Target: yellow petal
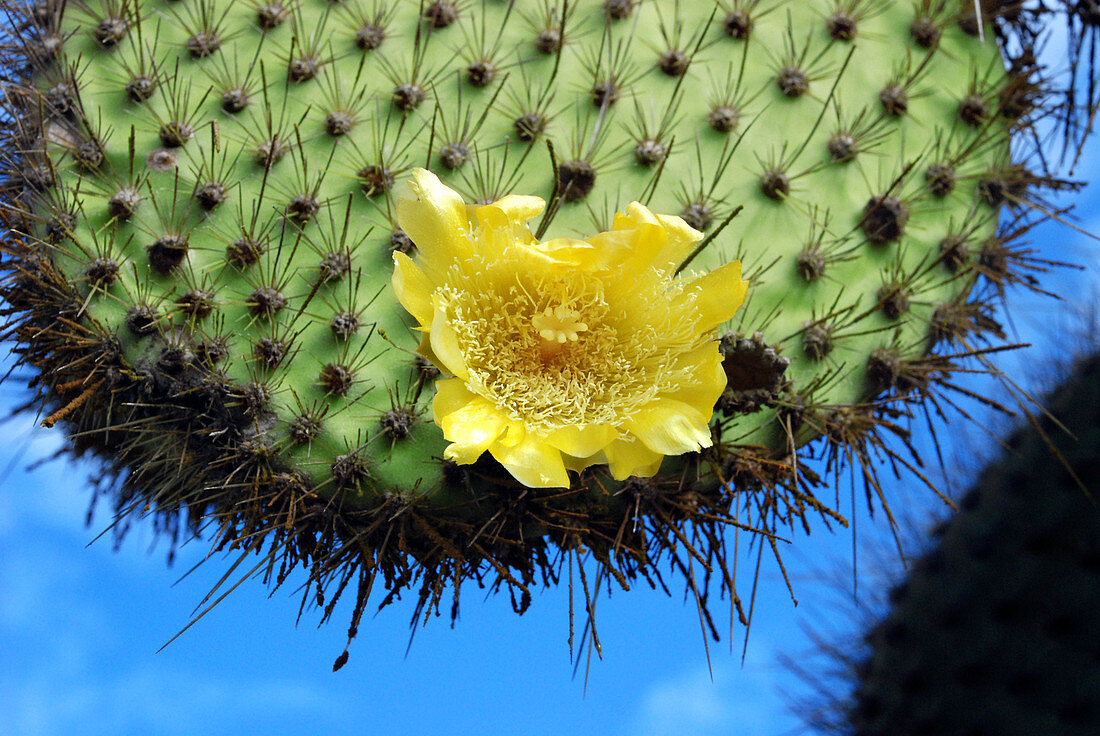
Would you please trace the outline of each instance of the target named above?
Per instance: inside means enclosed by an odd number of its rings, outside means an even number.
[[[633,261],[643,268],[651,266],[670,276],[704,236],[703,233],[689,226],[682,218],[672,215],[661,215],[652,213],[647,207],[637,202],[632,202],[626,207],[624,212],[616,215],[612,231],[638,230],[643,232],[636,245],[638,252]],[[652,235],[653,231],[659,231],[659,238]]]
[[[445,370],[442,361],[434,353],[431,349],[430,339],[430,332],[428,328],[419,328],[418,326],[417,330],[421,331],[421,342],[416,351],[434,366],[441,371]]]
[[[563,453],[562,455],[563,461],[567,469],[579,473],[591,465],[606,464],[607,460],[606,456],[602,450],[590,456],[582,457],[577,457]]]
[[[704,334],[732,317],[742,304],[747,293],[748,282],[741,279],[741,262],[732,261],[687,283],[683,294],[677,298],[678,306],[684,306],[693,299],[699,316],[696,324],[697,334]]]
[[[458,336],[449,321],[441,301],[437,299],[429,333],[431,351],[439,362],[433,361],[438,368],[456,377],[464,380],[469,378],[469,372],[464,360],[464,356],[458,341]]]
[[[400,303],[418,322],[423,328],[431,324],[434,311],[431,304],[431,296],[434,286],[425,274],[407,255],[399,251],[393,251],[394,271],[391,280],[392,287]]]
[[[653,264],[670,275],[674,272],[704,237],[704,233],[688,225],[681,217],[673,215],[656,215],[658,220],[669,236],[665,246]]]
[[[527,435],[526,429],[523,423],[519,421],[510,420],[504,434],[500,439],[499,444],[508,447],[513,447],[524,441]]]
[[[510,447],[497,443],[490,447],[490,453],[521,483],[529,487],[569,487],[569,481],[561,452],[547,444],[535,434],[528,432],[522,441]]]
[[[452,442],[444,451],[444,457],[460,464],[474,463],[483,452],[505,432],[509,421],[496,406],[482,397],[469,391],[461,379],[453,378],[437,381],[437,392],[433,401],[433,410],[435,421],[441,428],[446,439]]]
[[[639,411],[625,423],[624,427],[638,438],[650,449],[663,455],[677,455],[707,447],[713,444],[708,424],[711,414],[703,412],[684,402],[668,398],[661,398]]]
[[[588,425],[583,427],[577,426],[563,426],[549,433],[545,438],[547,443],[567,454],[578,457],[587,457],[595,454],[617,438],[618,434],[616,429],[608,425]]]
[[[420,262],[427,266],[429,271],[443,271],[454,261],[467,258],[473,250],[468,235],[471,229],[466,206],[459,194],[447,187],[432,173],[424,169],[414,169],[412,180],[399,190],[396,196],[396,222],[417,246]]]
[[[657,224],[642,222],[632,229],[626,230],[615,230],[590,237],[587,241],[599,249],[601,256],[601,264],[609,267],[622,266],[632,272],[644,271],[652,265],[656,256],[664,247],[667,237],[665,231]]]
[[[664,392],[662,396],[685,402],[705,414],[712,415],[714,407],[726,386],[728,379],[722,364],[722,358],[717,341],[711,340],[691,351],[683,353],[675,358],[674,368],[688,372],[690,378],[680,383],[675,390]]]
[[[545,201],[537,196],[519,195],[508,195],[488,205],[481,206],[476,209],[476,216],[485,234],[506,238],[514,242],[528,243],[535,242],[527,221],[539,215],[545,208]]]
[[[588,241],[566,238],[556,238],[548,241],[533,244],[529,246],[529,250],[536,252],[540,258],[549,259],[546,267],[568,270],[590,270],[601,262],[601,252]]]
[[[448,378],[436,380],[436,393],[433,400],[433,412],[437,423],[444,417],[460,409],[471,402],[481,397],[468,389],[464,381],[456,378]]]
[[[632,475],[647,477],[654,475],[658,470],[663,459],[663,455],[652,450],[636,439],[620,439],[613,442],[604,450],[612,477],[617,480],[624,480]]]
[[[453,443],[444,448],[443,458],[461,465],[472,464],[478,460],[488,447],[489,443],[465,445]]]
[[[644,223],[660,226],[659,218],[651,212],[646,206],[636,201],[627,205],[623,212],[615,215],[612,228],[613,231],[630,230],[635,228]]]

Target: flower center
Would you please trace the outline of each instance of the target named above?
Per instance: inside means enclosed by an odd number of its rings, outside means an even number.
[[[540,347],[540,353],[544,360],[552,357],[558,354],[566,342],[576,342],[579,338],[578,333],[588,331],[588,325],[582,321],[580,312],[565,305],[559,305],[555,307],[547,306],[542,312],[534,315],[531,320],[532,325],[541,339]]]
[[[666,302],[664,281],[646,280],[634,285],[626,304],[621,293],[609,302],[607,281],[579,272],[547,279],[523,269],[488,261],[479,268],[455,269],[450,283],[437,292],[446,302],[447,320],[454,329],[470,375],[467,384],[472,391],[491,400],[514,419],[522,419],[529,429],[546,433],[560,427],[599,424],[617,426],[661,392],[670,390],[684,380],[686,368],[675,366],[670,354],[683,350],[679,335],[695,340],[689,324],[671,318],[661,305]]]

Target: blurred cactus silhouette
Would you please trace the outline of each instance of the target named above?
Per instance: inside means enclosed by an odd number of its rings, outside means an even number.
[[[915,561],[904,579],[889,591],[887,613],[864,635],[858,655],[845,643],[830,647],[831,655],[841,658],[845,674],[838,680],[808,674],[825,703],[799,709],[815,731],[860,736],[1094,736],[1100,729],[1100,551],[1100,353],[1077,360],[1072,372],[1043,402],[1049,413],[1016,430],[962,498],[958,513],[934,528],[929,550]],[[851,685],[851,694],[839,700],[836,692]]]

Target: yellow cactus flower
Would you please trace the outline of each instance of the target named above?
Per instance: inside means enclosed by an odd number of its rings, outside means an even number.
[[[510,195],[485,206],[470,206],[429,171],[418,169],[396,200],[397,222],[418,248],[417,260],[395,251],[392,284],[400,303],[416,319],[423,337],[418,351],[449,377],[439,379],[433,405],[434,418],[449,443],[444,456],[460,464],[474,463],[486,450],[520,482],[531,487],[568,487],[568,471],[606,462],[614,478],[654,475],[665,457],[711,446],[709,420],[727,381],[717,343],[717,326],[732,317],[744,300],[747,288],[737,261],[701,276],[681,279],[673,274],[703,235],[676,216],[655,215],[636,201],[615,217],[612,230],[581,240],[562,237],[539,243],[526,223],[545,208],[540,197]]]

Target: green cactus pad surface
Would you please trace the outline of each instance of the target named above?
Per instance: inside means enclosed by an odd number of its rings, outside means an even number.
[[[46,126],[49,158],[58,175],[57,198],[77,216],[54,231],[53,263],[86,299],[85,317],[117,336],[130,366],[152,368],[171,349],[183,360],[205,362],[247,393],[260,440],[317,484],[355,494],[401,488],[431,495],[441,488],[443,440],[429,416],[430,392],[413,360],[417,341],[389,288],[395,233],[390,195],[414,165],[428,166],[474,203],[518,192],[551,198],[555,177],[543,139],[555,143],[561,202],[547,233],[580,237],[609,227],[612,214],[634,199],[711,232],[737,207],[741,211],[689,266],[702,271],[739,258],[752,282],[749,303],[732,327],[783,347],[792,389],[825,404],[851,404],[867,397],[866,362],[873,349],[895,343],[909,356],[926,351],[932,311],[969,288],[940,251],[943,240],[961,237],[972,250],[995,233],[998,205],[979,184],[1008,159],[1008,124],[997,115],[998,91],[1006,79],[996,44],[983,44],[944,18],[933,46],[914,32],[915,9],[832,2],[714,6],[703,3],[576,3],[570,7],[483,2],[266,4],[208,0],[112,3],[73,6],[63,17],[64,51],[41,81],[44,100],[72,111]],[[782,448],[786,437],[772,411],[735,418],[727,432]],[[370,474],[346,484],[337,463],[350,453],[362,453]]]

